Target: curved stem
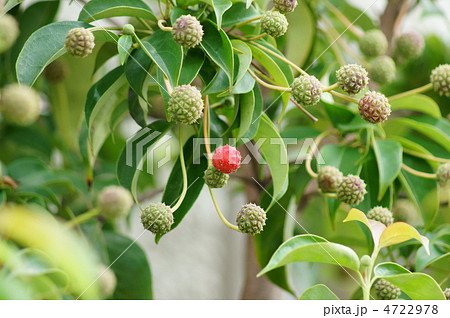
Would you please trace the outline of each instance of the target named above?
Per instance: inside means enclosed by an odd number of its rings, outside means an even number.
[[[152,29],[148,23],[142,18],[139,17],[137,18],[139,22],[145,26],[148,30],[152,31]]]
[[[318,147],[322,140],[327,136],[333,132],[333,130],[328,130],[323,132],[319,135],[316,138],[308,153],[307,158],[305,163],[308,174],[313,178],[317,178],[318,174],[313,171],[311,165],[312,158],[314,153],[318,150]]]
[[[173,28],[171,27],[167,27],[162,24],[166,22],[165,20],[158,20],[158,27],[162,30],[167,32],[171,32]]]
[[[81,214],[67,222],[67,226],[70,227],[72,227],[78,225],[87,221],[99,215],[101,211],[98,209],[93,209]]]
[[[402,169],[403,169],[412,174],[423,178],[432,179],[436,179],[436,174],[432,174],[419,171],[412,168],[403,163],[402,164]]]
[[[411,95],[425,92],[430,90],[433,89],[433,85],[430,83],[429,83],[425,85],[399,94],[388,97],[388,100],[391,101],[395,100]]]
[[[329,92],[335,89],[339,88],[339,83],[336,83],[328,87],[323,88],[323,92]]]
[[[235,29],[250,23],[256,21],[256,20],[260,20],[262,16],[257,16],[257,17],[250,19],[246,21],[241,22],[233,26],[228,32],[229,32]]]
[[[179,154],[181,169],[182,169],[183,183],[183,189],[181,194],[176,204],[172,208],[173,211],[176,211],[181,205],[186,195],[188,186],[187,181],[187,175],[184,157],[183,148],[183,136],[182,131],[183,133],[183,126],[184,125],[180,124],[179,129],[179,150],[180,154]]]
[[[335,96],[348,101],[351,102],[358,104],[359,101],[357,99],[350,96],[345,95],[337,92],[333,90],[328,92]]]
[[[430,155],[423,154],[415,151],[404,148],[403,151],[404,152],[414,156],[432,161],[444,163],[450,163],[450,159],[448,159],[437,157]]]
[[[268,36],[268,34],[267,33],[263,33],[261,34],[250,38],[246,38],[246,41],[253,41],[266,37],[264,36]]]
[[[310,113],[302,106],[291,97],[290,100],[303,112],[312,120],[315,122],[316,122],[319,120]]]
[[[214,205],[219,217],[226,226],[236,231],[240,232],[238,227],[237,226],[232,224],[225,218],[220,209],[218,205],[217,201],[213,192],[211,188],[209,187],[208,187]]]
[[[291,88],[287,87],[283,87],[272,85],[268,83],[267,83],[261,79],[250,69],[248,69],[248,71],[253,78],[260,84],[270,89],[285,92],[291,92],[292,90]]]

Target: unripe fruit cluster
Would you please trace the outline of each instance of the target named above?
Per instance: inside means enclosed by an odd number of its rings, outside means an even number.
[[[141,222],[146,230],[148,230],[155,234],[164,234],[170,231],[171,227],[174,222],[173,213],[172,209],[164,203],[159,202],[157,203],[152,203],[143,210],[141,214]]]
[[[321,191],[325,193],[334,193],[337,191],[338,187],[342,181],[343,177],[343,175],[341,171],[335,167],[331,166],[326,166],[321,168],[320,168],[318,172],[318,185]]]
[[[430,78],[433,88],[441,96],[443,95],[447,97],[450,97],[450,64],[445,64],[439,66],[432,71]]]
[[[359,47],[361,51],[365,56],[370,57],[375,57],[379,56],[384,55],[388,47],[388,41],[386,37],[382,31],[377,29],[372,29],[374,30],[367,31],[361,38],[359,42]]]
[[[198,20],[194,17],[188,14],[180,16],[174,23],[172,27],[172,33],[174,41],[184,47],[188,48],[192,48],[198,45],[202,40],[204,32],[202,26]]]
[[[213,166],[210,166],[205,170],[204,175],[204,179],[206,184],[211,188],[220,188],[224,187],[227,183],[228,178],[229,180],[229,175],[218,170]]]
[[[349,94],[353,95],[358,93],[364,89],[368,84],[369,80],[367,71],[362,66],[355,64],[349,64],[341,67],[336,73],[336,77],[337,77],[340,88]]]
[[[262,208],[255,204],[250,203],[243,206],[237,215],[236,222],[240,231],[244,233],[254,235],[258,234],[263,231],[263,227],[265,226],[265,222],[267,218],[266,213]]]
[[[273,4],[276,10],[277,10],[282,13],[288,13],[294,11],[298,3],[297,4],[297,0],[273,0]]]
[[[379,206],[377,206],[370,210],[367,214],[367,218],[373,220],[377,221],[384,224],[386,226],[387,226],[391,225],[394,221],[393,216],[391,211],[390,211],[386,208]]]
[[[364,197],[367,192],[366,189],[366,185],[364,181],[357,176],[353,175],[349,175],[344,177],[337,190],[337,198],[342,202],[346,203],[350,205],[357,205],[363,201]]]
[[[401,35],[396,39],[395,44],[394,52],[393,56],[398,62],[403,63],[417,58],[421,55],[423,51],[425,46],[423,36],[415,32],[409,32]]]
[[[359,101],[358,106],[361,117],[367,121],[374,124],[381,123],[387,120],[391,112],[391,106],[387,98],[383,94],[373,91],[368,91]]]
[[[288,22],[285,16],[281,13],[277,11],[268,11],[264,13],[261,19],[261,25],[262,31],[274,37],[279,37],[285,34],[287,30],[288,26]]]
[[[38,93],[33,89],[29,87],[17,84],[10,84],[2,89],[0,96],[0,112],[6,121],[10,122],[12,124],[20,126],[27,126],[36,121],[40,114],[40,99]]]
[[[177,123],[188,124],[194,124],[202,116],[204,105],[201,93],[196,87],[189,85],[182,85],[178,86],[174,89],[168,102],[168,106],[167,110],[169,117],[169,119]]]
[[[19,26],[15,18],[8,14],[4,14],[6,15],[0,16],[0,54],[10,49],[15,42],[19,34]]]
[[[384,279],[380,279],[374,284],[375,291],[378,297],[382,300],[392,300],[397,299],[399,295],[400,297],[401,291],[398,287],[397,287]]]
[[[371,63],[369,68],[371,79],[380,84],[388,84],[392,82],[395,77],[396,71],[396,66],[394,61],[391,57],[383,55],[385,56],[380,56],[374,59]]]
[[[70,30],[66,36],[65,45],[64,45],[68,53],[74,56],[79,57],[85,57],[92,53],[95,45],[95,38],[93,34],[90,30],[81,27],[79,28],[75,28]]]
[[[120,186],[113,185],[104,188],[100,193],[97,201],[98,207],[102,215],[103,216],[108,219],[114,219],[126,216],[133,205],[133,201],[131,193],[126,189]]]
[[[322,89],[322,85],[316,77],[308,75],[301,75],[295,79],[292,85],[292,96],[295,101],[302,105],[307,106],[312,106],[316,104],[320,101],[322,94],[323,90]]]
[[[436,178],[438,182],[441,187],[445,187],[447,185],[448,181],[450,178],[450,163],[444,163],[446,164],[441,164],[438,168],[436,172]]]

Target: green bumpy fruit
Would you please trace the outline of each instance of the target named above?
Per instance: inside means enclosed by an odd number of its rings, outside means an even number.
[[[446,300],[450,300],[450,288],[446,288],[443,292],[446,298]]]
[[[370,267],[372,264],[372,258],[368,255],[363,255],[360,260],[360,269],[364,269]]]
[[[133,25],[131,24],[125,24],[122,29],[123,34],[128,35],[133,35],[135,33],[135,29]]]
[[[204,179],[206,184],[211,188],[220,188],[224,187],[227,183],[228,178],[229,180],[229,175],[221,172],[215,169],[214,166],[210,166],[206,169],[204,173]]]
[[[81,27],[79,28],[75,28],[70,30],[67,35],[64,45],[68,53],[74,56],[79,57],[85,57],[92,53],[95,45],[95,38],[93,34],[90,30]]]
[[[397,299],[399,295],[400,297],[401,291],[398,287],[397,287],[391,283],[383,279],[379,279],[374,285],[375,291],[378,297],[382,300],[392,300]]]
[[[292,85],[292,96],[296,102],[305,106],[312,106],[318,103],[320,100],[323,92],[321,83],[316,77],[308,75],[301,75],[295,79]]]
[[[190,85],[182,85],[178,86],[174,89],[168,102],[168,107],[167,111],[169,115],[169,119],[177,123],[190,124],[194,124],[202,116],[204,105],[202,98],[201,92],[195,87]]]
[[[99,209],[104,217],[108,219],[113,219],[121,217],[126,216],[133,205],[133,199],[131,193],[126,189],[120,186],[113,185],[104,188],[98,196],[97,204]]]
[[[33,89],[29,87],[17,84],[10,84],[2,89],[0,96],[0,112],[6,121],[18,126],[26,126],[30,125],[37,120],[40,114],[40,99],[38,93]]]
[[[396,75],[396,65],[394,61],[391,57],[387,56],[380,56],[373,60],[370,65],[369,70],[370,76],[372,80],[380,84],[387,84],[391,83],[394,79]]]
[[[367,218],[373,220],[377,221],[384,224],[386,226],[387,226],[391,225],[394,221],[393,216],[391,211],[390,211],[386,208],[379,206],[372,208],[367,214]]]
[[[369,83],[368,73],[365,68],[359,65],[355,64],[349,64],[341,67],[340,69],[336,71],[336,75],[340,88],[346,92],[353,95],[358,93],[364,89]]]
[[[445,95],[443,96],[450,97],[450,64],[445,64],[439,66],[432,71],[430,78],[430,80],[433,86],[434,91],[438,92],[440,96]]]
[[[366,189],[366,185],[364,181],[357,176],[351,175],[347,175],[349,176],[344,177],[342,181],[339,185],[337,191],[337,197],[339,201],[346,203],[350,205],[357,205],[363,201],[364,197],[367,192]]]
[[[190,15],[182,15],[177,19],[173,25],[172,29],[172,33],[174,41],[184,47],[188,48],[192,48],[198,45],[202,40],[203,34],[204,34],[202,25],[200,23],[196,18]]]
[[[298,3],[297,4],[297,0],[273,0],[273,4],[275,8],[275,9],[284,14],[287,13],[294,11]]]
[[[261,25],[262,31],[274,37],[279,37],[285,34],[287,30],[288,26],[288,22],[286,18],[282,13],[275,11],[268,11],[264,13],[261,19]]]
[[[445,187],[447,185],[448,181],[450,178],[450,163],[444,163],[446,164],[441,164],[438,168],[436,172],[436,178],[438,182],[441,187]]]
[[[365,56],[370,57],[375,57],[380,56],[385,54],[388,47],[388,41],[385,35],[382,31],[377,29],[372,29],[374,30],[367,31],[359,41],[359,47],[361,51]]]
[[[255,204],[251,203],[243,206],[237,215],[236,222],[240,231],[249,234],[254,235],[258,234],[263,231],[263,227],[265,226],[265,222],[267,218],[266,213],[262,208]]]
[[[321,168],[320,168],[318,172],[318,185],[321,191],[325,193],[334,193],[336,192],[339,185],[342,181],[343,177],[343,175],[341,171],[335,167],[331,166],[326,166]]]
[[[141,222],[146,230],[148,230],[155,234],[164,234],[170,231],[172,224],[174,223],[173,212],[171,208],[163,203],[157,202],[159,203],[152,203],[144,209],[141,215]]]
[[[4,14],[6,15],[0,16],[0,53],[6,52],[9,48],[10,49],[17,39],[19,35],[19,26],[15,18],[8,14]]]
[[[64,60],[58,59],[51,63],[46,67],[44,71],[44,75],[45,79],[51,83],[59,83],[63,81],[66,77],[68,73],[68,67]]]
[[[369,122],[374,124],[381,123],[387,120],[391,112],[391,106],[387,98],[383,94],[373,91],[368,91],[359,101],[358,106],[361,117],[365,120]]]
[[[425,46],[423,36],[415,32],[408,32],[410,33],[405,33],[401,35],[397,38],[395,42],[395,46],[393,55],[398,62],[402,63],[418,58],[423,52]]]

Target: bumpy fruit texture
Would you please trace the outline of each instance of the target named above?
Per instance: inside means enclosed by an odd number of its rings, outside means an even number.
[[[342,181],[343,177],[343,175],[341,171],[335,167],[331,166],[326,166],[321,168],[320,168],[318,172],[318,185],[322,192],[327,193],[334,193],[336,192],[339,185]]]
[[[287,30],[288,26],[288,22],[286,18],[282,13],[275,11],[268,11],[261,17],[261,25],[262,31],[274,37],[279,37],[285,34]]]
[[[216,149],[213,154],[212,161],[214,168],[223,173],[228,174],[236,171],[240,167],[241,161],[241,155],[239,151],[234,147],[226,145]]]
[[[441,187],[445,187],[447,185],[448,181],[450,178],[450,163],[446,163],[439,166],[436,172],[436,178],[438,182]]]
[[[263,227],[265,226],[265,222],[267,218],[266,213],[262,208],[255,204],[251,203],[243,206],[237,215],[236,222],[240,231],[249,234],[254,235],[258,234],[263,231]]]
[[[343,65],[339,70],[336,71],[336,76],[338,80],[340,88],[346,92],[353,95],[358,93],[364,89],[368,84],[369,80],[367,70],[360,65],[354,64]]]
[[[367,31],[364,35],[359,42],[359,47],[361,51],[365,56],[370,57],[375,57],[380,56],[385,54],[388,47],[388,41],[386,37],[382,31],[377,29],[372,29],[374,30]]]
[[[450,300],[450,288],[446,288],[443,292],[446,298],[446,300]]]
[[[386,208],[379,206],[377,206],[370,210],[367,214],[367,218],[373,220],[377,221],[384,224],[386,226],[387,226],[391,225],[394,221],[393,216],[391,211],[390,211]]]
[[[122,30],[123,34],[128,35],[133,35],[135,31],[135,29],[133,25],[131,24],[126,24],[124,25]]]
[[[229,175],[219,171],[214,168],[214,166],[210,166],[206,169],[204,173],[204,178],[205,182],[209,187],[214,188],[220,188],[224,187],[227,183],[228,178],[229,180]]]
[[[297,4],[297,0],[273,0],[273,4],[276,10],[277,10],[282,13],[288,13],[294,11],[298,3]]]
[[[391,83],[394,79],[396,74],[396,66],[394,61],[391,57],[387,56],[380,56],[373,60],[370,65],[369,71],[371,79],[376,82],[380,84],[387,84]]]
[[[8,14],[6,14],[0,17],[0,53],[4,52],[11,48],[11,47],[15,42],[19,34],[19,26],[15,18]]]
[[[316,104],[320,101],[322,94],[322,86],[320,82],[316,77],[307,75],[298,76],[294,81],[292,85],[292,96],[296,102],[305,106],[312,106]]]
[[[11,84],[2,89],[0,96],[0,112],[6,121],[10,122],[12,124],[20,126],[28,126],[37,120],[40,114],[40,99],[38,94],[36,91],[29,87],[17,84]]]
[[[174,41],[184,47],[188,48],[192,48],[198,45],[202,40],[203,34],[204,34],[202,25],[200,23],[196,18],[190,15],[181,15],[175,22],[172,27],[172,33]]]
[[[121,217],[126,216],[129,211],[133,205],[133,201],[131,193],[126,189],[120,186],[116,186],[112,185],[105,188],[101,191],[98,197],[98,207],[104,217],[108,219],[113,219]]]
[[[79,57],[85,57],[92,53],[95,45],[95,38],[93,34],[89,29],[81,28],[75,28],[69,31],[66,37],[65,43],[65,47],[68,53],[74,56]]]
[[[378,297],[382,300],[392,300],[397,299],[399,295],[400,297],[401,291],[401,290],[394,285],[387,281],[383,279],[379,279],[374,285],[375,291]]]
[[[170,207],[163,203],[157,202],[159,203],[152,203],[144,209],[141,215],[141,221],[144,228],[150,231],[155,234],[164,234],[170,231],[172,225],[174,221],[173,212]]]
[[[182,85],[178,86],[174,89],[168,102],[168,108],[167,110],[171,121],[178,123],[188,124],[192,124],[196,122],[200,118],[201,118],[204,106],[201,93],[196,87],[189,85]]]
[[[439,66],[432,71],[430,79],[434,89],[434,91],[438,92],[440,96],[445,95],[443,96],[450,97],[450,64],[445,64]]]
[[[66,77],[68,73],[68,67],[66,63],[62,60],[58,59],[51,63],[45,68],[44,72],[44,76],[46,80],[52,83],[58,83],[63,81]]]
[[[418,58],[423,52],[425,46],[423,36],[415,32],[408,32],[410,33],[405,33],[401,35],[397,38],[395,43],[394,54],[393,54],[397,61],[401,62],[401,63]]]
[[[387,98],[383,94],[373,91],[368,91],[359,101],[359,111],[362,118],[369,122],[374,124],[381,123],[387,120],[391,112],[391,106]]]
[[[342,202],[346,203],[350,205],[357,205],[363,201],[364,197],[367,192],[366,189],[366,185],[364,181],[357,176],[349,175],[345,177],[344,176],[343,180],[338,187],[337,192],[337,198]]]

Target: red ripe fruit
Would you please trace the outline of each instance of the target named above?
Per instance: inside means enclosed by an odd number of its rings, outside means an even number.
[[[220,147],[215,150],[212,158],[212,162],[215,169],[223,173],[229,174],[236,171],[240,167],[241,159],[241,155],[239,151],[234,147],[227,145]]]

